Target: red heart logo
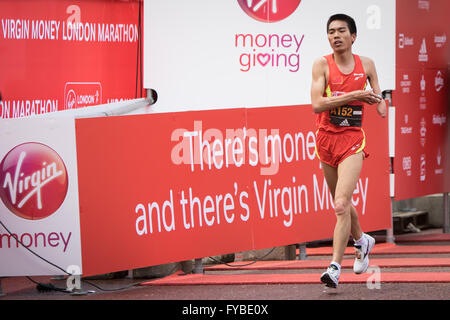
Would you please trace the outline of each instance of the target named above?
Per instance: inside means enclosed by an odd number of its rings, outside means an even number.
[[[265,66],[270,60],[270,55],[266,53],[267,54],[258,54],[257,57],[258,62],[263,66]]]

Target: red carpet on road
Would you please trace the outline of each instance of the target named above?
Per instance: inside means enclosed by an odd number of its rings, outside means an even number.
[[[416,242],[446,242],[450,241],[450,234],[440,233],[432,233],[430,234],[408,234],[396,235],[395,238],[395,242],[397,243]],[[385,241],[386,236],[374,236],[377,240],[377,242],[382,240]]]
[[[229,266],[224,264],[205,267],[206,271],[242,270],[282,270],[305,269],[320,269],[327,268],[330,262],[327,260],[291,260],[287,261],[259,261],[253,264],[245,266],[245,263],[239,262],[230,263]],[[450,267],[450,258],[390,258],[388,259],[370,259],[370,266],[377,266],[381,268],[396,268],[419,267]],[[341,266],[344,269],[353,268],[354,259],[344,259]]]
[[[384,243],[376,244],[371,253],[372,257],[374,255],[404,254],[441,254],[450,253],[450,246],[448,245],[407,245],[403,245],[399,246],[394,244]],[[307,248],[306,251],[307,255],[309,256],[332,255],[332,247],[321,247],[319,248]],[[345,255],[354,255],[354,247],[347,247],[345,251]]]
[[[182,276],[175,274],[164,278],[143,283],[142,285],[160,286],[169,285],[239,285],[262,284],[320,284],[320,274],[254,274],[244,275],[240,274],[230,275],[214,275],[192,274]],[[397,282],[408,283],[450,283],[450,272],[422,272],[418,273],[379,273],[378,275],[369,273],[358,275],[351,273],[342,273],[339,283],[365,283],[374,277],[379,276],[378,281],[382,282],[399,283]]]
[[[331,256],[333,247],[322,247],[320,248],[307,248],[308,260],[258,261],[250,265],[248,261],[233,262],[227,265],[224,264],[204,267],[206,274],[190,274],[186,275],[176,274],[143,283],[142,285],[156,286],[173,285],[232,285],[267,284],[321,284],[320,279],[321,273],[302,273],[301,270],[312,269],[320,269],[325,270],[329,264],[329,259],[323,260],[314,259],[314,256]],[[370,281],[377,281],[383,283],[450,283],[450,272],[445,271],[439,272],[432,268],[450,267],[450,257],[440,257],[440,254],[450,253],[450,246],[440,245],[398,245],[386,243],[376,244],[371,254],[370,267],[367,273],[359,275],[354,274],[351,270],[353,266],[354,258],[343,259],[342,266],[343,271],[339,283],[366,283]],[[256,270],[271,270],[271,273],[257,274],[246,274],[232,273],[239,270],[251,271]],[[409,256],[403,257],[376,258],[377,255],[394,255],[397,254],[406,254]],[[400,273],[384,272],[382,268],[402,268]],[[299,273],[277,273],[277,270],[293,270],[298,269]],[[412,268],[430,268],[425,272],[407,271]],[[347,247],[345,254],[354,255],[353,247]],[[226,271],[228,274],[207,274],[212,271]],[[429,257],[414,257],[415,254],[437,255]]]

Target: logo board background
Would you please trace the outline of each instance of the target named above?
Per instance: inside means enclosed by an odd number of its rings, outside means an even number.
[[[82,271],[79,219],[78,185],[76,161],[76,149],[74,120],[65,118],[51,119],[33,119],[9,119],[1,121],[0,132],[1,139],[0,144],[0,155],[2,159],[11,149],[25,142],[38,142],[46,145],[55,150],[62,159],[66,167],[68,178],[68,187],[65,200],[62,204],[54,213],[47,217],[39,220],[32,220],[20,218],[11,212],[4,204],[0,201],[0,219],[11,232],[16,235],[27,247],[46,259],[66,270],[69,265],[78,266]],[[11,237],[4,228],[0,225],[0,251],[2,257],[0,261],[0,276],[49,275],[65,274],[60,270],[50,265],[37,257],[24,248]],[[41,192],[47,191],[44,185]],[[37,163],[36,167],[40,168],[41,164]],[[0,187],[4,187],[2,181]]]
[[[374,59],[378,72],[382,89],[395,89],[395,1],[325,1],[303,0],[292,14],[278,22],[266,23],[253,19],[244,12],[237,1],[227,1],[213,2],[205,0],[167,2],[146,0],[144,6],[144,87],[155,89],[158,93],[158,100],[154,112],[166,112],[218,108],[275,106],[309,104],[312,65],[314,60],[331,52],[326,33],[326,23],[330,15],[344,11],[355,18],[358,28],[358,37],[354,45],[354,52]],[[287,66],[283,56],[272,66],[273,59],[267,62],[272,55],[284,55],[288,57],[293,54],[298,54],[298,71],[296,67],[296,58],[291,59],[293,67]],[[240,58],[244,53],[253,56],[250,70],[244,73]],[[237,40],[236,35],[248,35],[245,47],[242,37]],[[299,47],[295,41],[294,36],[303,40]],[[274,36],[271,47],[269,41],[270,35]],[[250,43],[250,35],[253,36],[253,47]],[[283,2],[278,0],[278,5],[282,6]]]

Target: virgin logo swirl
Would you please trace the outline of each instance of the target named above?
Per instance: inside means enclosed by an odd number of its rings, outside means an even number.
[[[34,142],[29,142],[17,146],[9,151],[0,164],[0,198],[8,209],[16,215],[22,218],[32,220],[36,220],[45,218],[55,213],[64,201],[68,188],[68,174],[64,163],[60,156],[51,148],[43,144]]]
[[[259,21],[268,23],[277,22],[287,18],[295,11],[300,4],[301,0],[238,0],[239,5],[243,9],[246,14],[255,19]]]

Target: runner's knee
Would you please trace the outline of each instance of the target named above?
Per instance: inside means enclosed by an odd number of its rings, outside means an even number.
[[[334,202],[335,210],[335,214],[338,216],[351,213],[350,212],[350,201],[345,198],[344,198],[338,197],[340,198],[336,198]]]

